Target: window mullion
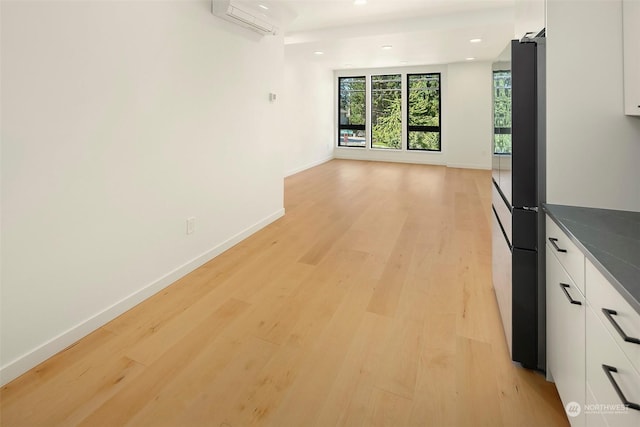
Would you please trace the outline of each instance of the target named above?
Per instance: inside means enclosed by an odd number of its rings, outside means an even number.
[[[401,150],[405,152],[408,151],[408,89],[407,72],[401,74],[401,118],[402,122],[401,145]]]
[[[367,150],[372,150],[373,140],[371,134],[373,127],[371,119],[373,115],[372,113],[373,107],[373,98],[370,93],[373,92],[371,84],[372,84],[371,74],[367,74],[367,85],[366,83],[367,91],[367,115],[366,113],[367,121],[367,131],[365,132],[367,140]]]

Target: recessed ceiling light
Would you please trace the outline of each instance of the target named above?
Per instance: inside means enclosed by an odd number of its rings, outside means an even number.
[[[368,2],[365,0],[355,0],[354,3],[354,5],[358,5],[359,6],[364,5]]]
[[[392,45],[384,45],[383,44],[382,49],[387,50],[392,49]]]
[[[315,51],[314,54],[317,55],[322,55],[325,53],[322,51]]]
[[[465,60],[470,61],[472,61],[476,59],[473,57],[468,57],[466,58],[465,59]]]
[[[480,38],[473,38],[475,39],[471,39],[470,42],[473,43],[479,43],[483,40]]]

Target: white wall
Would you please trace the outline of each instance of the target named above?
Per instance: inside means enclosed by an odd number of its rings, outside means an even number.
[[[514,37],[516,39],[520,39],[527,33],[532,33],[536,34],[546,27],[546,0],[515,0],[515,14]]]
[[[246,236],[284,214],[279,103],[269,104],[268,92],[281,92],[284,50],[282,37],[260,38],[210,15],[208,0],[190,2],[2,2],[2,258],[1,347],[2,383],[10,380],[173,281]],[[185,219],[196,216],[196,233],[186,236]]]
[[[451,167],[490,169],[493,132],[492,121],[492,73],[491,62],[472,62],[449,64],[448,69],[447,101],[449,105],[449,117],[447,133],[444,137],[449,146],[447,154],[447,165]]]
[[[467,62],[444,65],[431,66],[344,70],[336,71],[334,84],[335,95],[337,100],[337,77],[342,76],[358,76],[376,74],[439,72],[441,76],[441,140],[442,152],[425,152],[402,150],[336,147],[334,156],[338,158],[400,162],[441,165],[453,167],[487,169],[491,169],[491,143],[492,133],[491,120],[492,98],[492,77],[491,64],[487,62]],[[337,130],[333,137],[336,146]]]
[[[283,135],[284,149],[283,154],[285,175],[287,176],[324,162],[333,158],[334,132],[334,123],[333,110],[334,94],[333,72],[329,69],[314,62],[310,59],[288,54],[285,47],[284,95],[282,99],[284,107],[284,126]]]
[[[622,17],[620,0],[603,0],[584,2],[564,0],[548,0],[547,8],[547,201],[551,203],[640,211],[640,193],[638,185],[640,181],[640,119],[623,115],[623,96]]]

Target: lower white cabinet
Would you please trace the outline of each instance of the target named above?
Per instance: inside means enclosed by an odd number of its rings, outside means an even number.
[[[636,370],[640,372],[640,314],[632,308],[630,304],[620,295],[600,272],[595,268],[591,262],[587,262],[585,276],[589,284],[589,306],[613,338],[615,345],[621,348]]]
[[[547,371],[554,381],[572,426],[601,427],[640,427],[640,315],[584,255],[581,261],[575,257],[558,256],[558,242],[563,244],[561,248],[569,247],[563,239],[569,239],[557,226],[547,227],[547,237],[555,237],[555,246],[547,238],[546,253]],[[574,282],[581,279],[585,280],[582,284]]]
[[[589,427],[609,427],[603,413],[591,412],[585,415],[586,421],[586,425]],[[592,408],[598,406],[598,400],[591,389],[589,382],[586,387],[586,397],[585,408]]]
[[[619,427],[640,427],[640,401],[640,375],[634,368],[631,362],[614,340],[591,306],[586,309],[586,378],[589,391],[591,395],[582,411],[586,417],[588,427],[598,426]]]
[[[553,253],[552,248],[547,247],[546,254],[546,288],[547,332],[547,368],[554,380],[560,396],[569,416],[572,427],[585,426],[585,419],[584,414],[581,410],[585,403],[585,311],[586,305],[585,298]]]

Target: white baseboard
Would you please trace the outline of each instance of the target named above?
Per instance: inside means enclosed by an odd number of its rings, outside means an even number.
[[[312,162],[300,167],[296,168],[285,173],[285,177],[288,177],[295,174],[311,168],[327,162],[333,159],[334,157],[335,156],[331,155],[327,157],[317,161]]]
[[[0,367],[0,386],[4,385],[71,345],[168,286],[261,229],[285,215],[285,210],[281,209],[200,255],[169,272],[126,297],[77,325],[62,333],[22,356]]]
[[[442,153],[438,152],[421,153],[402,151],[392,151],[379,149],[371,150],[366,150],[354,148],[336,148],[334,152],[335,158],[340,159],[371,161],[394,162],[399,163],[422,164],[444,166],[446,165],[442,161]]]
[[[400,163],[421,164],[437,166],[444,166],[452,168],[491,170],[491,166],[474,164],[448,163],[443,159],[443,153],[439,152],[416,152],[397,150],[392,150],[347,148],[339,147],[335,149],[334,155],[336,159],[341,159],[391,162]]]
[[[447,164],[447,167],[452,168],[470,169],[487,170],[491,170],[491,166],[468,164],[458,164],[455,163],[451,164]]]

